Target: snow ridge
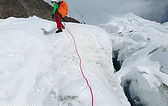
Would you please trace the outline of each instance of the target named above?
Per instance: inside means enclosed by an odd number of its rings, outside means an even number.
[[[22,106],[27,103],[34,104],[38,106],[90,106],[91,101],[91,97],[89,89],[85,81],[82,77],[80,70],[79,64],[79,60],[76,54],[72,39],[69,34],[66,30],[62,33],[55,35],[54,32],[55,27],[55,23],[50,21],[44,20],[34,16],[29,18],[14,18],[12,17],[4,20],[0,20],[0,35],[1,39],[0,44],[0,62],[4,64],[0,64],[0,84],[2,85],[0,88],[0,105],[15,104],[19,104]],[[109,106],[113,105],[118,106],[129,106],[129,104],[121,89],[115,76],[114,76],[111,58],[112,58],[112,50],[111,43],[109,39],[109,35],[102,29],[94,26],[88,25],[76,24],[70,23],[66,23],[68,30],[74,35],[78,49],[79,54],[81,55],[82,63],[82,67],[85,75],[88,79],[93,90],[94,94],[94,106]]]

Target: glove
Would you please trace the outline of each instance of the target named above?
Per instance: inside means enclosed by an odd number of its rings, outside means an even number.
[[[52,14],[52,18],[54,19],[54,14]]]

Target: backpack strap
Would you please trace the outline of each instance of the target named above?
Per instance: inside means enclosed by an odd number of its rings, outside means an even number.
[[[63,1],[59,1],[58,3],[59,7],[60,5],[62,2]]]

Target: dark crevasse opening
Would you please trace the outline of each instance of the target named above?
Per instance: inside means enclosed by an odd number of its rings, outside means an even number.
[[[141,101],[139,97],[138,98],[138,94],[136,97],[132,98],[131,96],[132,94],[130,92],[130,85],[132,81],[133,80],[129,80],[125,81],[125,82],[123,86],[123,89],[125,94],[128,99],[129,103],[130,101],[131,106],[147,106],[145,104],[141,103]],[[134,94],[133,93],[133,95],[134,95]]]
[[[119,61],[117,60],[118,58],[119,53],[118,50],[114,50],[116,51],[113,51],[113,56],[112,61],[113,59],[113,65],[116,72],[120,70],[121,66]]]
[[[127,80],[125,81],[124,82],[123,89],[125,94],[128,99],[129,103],[130,101],[131,106],[145,106],[147,105],[143,104],[138,96],[139,95],[135,96],[135,94],[131,94],[130,87],[132,80]],[[120,70],[121,69],[121,65],[123,65],[119,62],[121,61],[118,61],[119,50],[115,50],[114,52],[113,50],[113,56],[112,61],[113,59],[113,65],[116,72]],[[130,96],[133,95],[134,95],[134,97]]]

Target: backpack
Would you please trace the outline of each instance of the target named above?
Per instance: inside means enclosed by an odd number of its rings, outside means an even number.
[[[62,18],[66,16],[67,14],[68,16],[68,7],[67,3],[63,0],[59,6],[58,12],[62,15]]]

